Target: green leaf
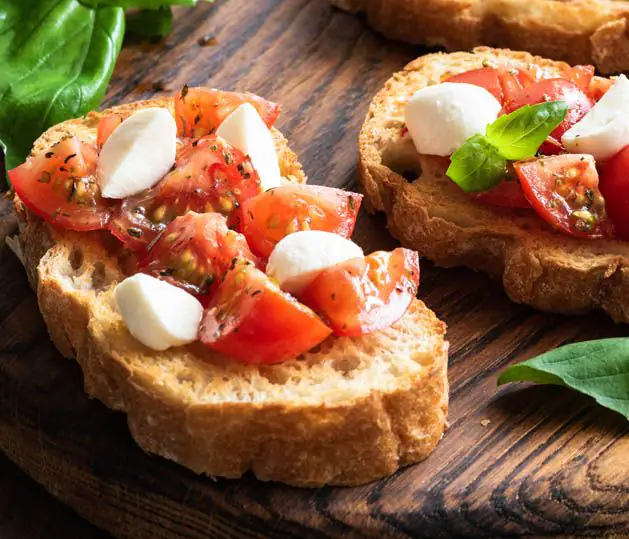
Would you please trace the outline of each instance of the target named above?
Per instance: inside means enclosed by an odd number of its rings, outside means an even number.
[[[6,168],[10,169],[21,163],[30,151],[33,141],[47,128],[66,119],[79,116],[99,105],[107,87],[122,41],[124,29],[124,11],[114,7],[91,9],[82,5],[76,0],[1,0],[0,5],[0,142],[5,152]]]
[[[157,9],[145,9],[128,13],[127,12],[126,25],[128,32],[137,36],[147,38],[162,38],[168,35],[172,29],[173,17],[170,7],[162,7]]]
[[[498,149],[501,155],[507,159],[516,161],[533,157],[542,144],[550,134],[565,118],[568,111],[568,106],[563,100],[524,106],[509,114],[500,117],[486,128],[486,136],[489,142]]]
[[[451,163],[445,174],[467,192],[475,192],[487,190],[499,184],[506,174],[506,160],[488,140],[483,135],[475,135],[466,141],[451,157]]]
[[[629,338],[612,338],[566,345],[519,364],[508,367],[499,377],[498,384],[527,381],[544,384],[564,385],[592,397],[601,405],[617,412],[629,419]]]

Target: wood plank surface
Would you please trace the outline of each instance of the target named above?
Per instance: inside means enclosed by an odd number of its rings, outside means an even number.
[[[496,376],[505,366],[569,341],[628,334],[628,327],[615,325],[602,315],[571,317],[540,313],[510,302],[498,284],[486,276],[462,269],[440,270],[423,261],[420,296],[449,325],[451,402],[448,433],[428,460],[382,481],[356,488],[307,490],[259,482],[249,476],[237,481],[209,481],[163,459],[146,456],[130,439],[124,416],[84,397],[79,366],[61,358],[49,341],[32,292],[17,260],[5,248],[0,255],[0,449],[31,477],[89,521],[116,536],[134,538],[345,537],[360,538],[543,536],[629,537],[629,425],[620,416],[597,407],[590,399],[558,387],[496,388]],[[312,183],[355,188],[356,140],[370,98],[391,74],[423,51],[381,39],[356,18],[334,10],[321,0],[223,0],[214,6],[203,4],[192,10],[177,9],[174,32],[161,44],[126,42],[105,103],[111,105],[170,92],[186,83],[252,91],[284,105],[278,125],[300,156]],[[4,493],[21,490],[19,474],[0,465],[0,537],[10,536],[11,514],[18,514],[31,497],[12,502]],[[396,245],[383,226],[383,218],[361,214],[355,238],[367,251]],[[48,537],[101,537],[86,524],[78,520],[73,531],[50,533]],[[14,224],[5,200],[0,205],[0,241]],[[216,36],[217,46],[200,46],[197,41],[204,36]],[[22,525],[25,539],[47,536]]]

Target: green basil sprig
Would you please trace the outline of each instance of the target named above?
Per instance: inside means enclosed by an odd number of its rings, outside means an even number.
[[[566,386],[592,397],[601,405],[617,412],[629,420],[629,338],[611,338],[565,345],[519,364],[508,367],[498,378],[498,385],[514,382],[531,382]]]
[[[511,113],[500,117],[486,128],[486,135],[476,135],[468,139],[451,157],[451,162],[446,174],[466,192],[476,192],[488,190],[500,183],[504,177],[508,160],[515,161],[533,157],[543,142],[550,134],[566,117],[568,110],[567,103],[560,101],[524,106]]]

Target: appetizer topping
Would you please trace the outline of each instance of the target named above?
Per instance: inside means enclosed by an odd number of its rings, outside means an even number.
[[[114,293],[117,306],[130,333],[139,341],[152,349],[162,351],[174,346],[184,345],[197,340],[199,324],[203,314],[203,307],[196,298],[181,289],[151,276],[139,273],[122,281],[116,288]]]
[[[105,143],[113,132],[126,118],[121,114],[113,113],[101,117],[97,127],[97,149],[100,151]]]
[[[111,134],[104,144],[98,158],[97,173],[103,197],[117,199],[126,198],[152,187],[163,178],[175,162],[177,129],[174,119],[168,110],[163,108],[146,108],[138,111],[120,124]]]
[[[362,199],[362,195],[328,187],[300,185],[287,185],[266,192],[248,200],[243,204],[241,214],[241,229],[254,253],[265,258],[269,256],[278,242],[288,235],[301,230],[321,230],[334,233],[347,238],[351,237]]]
[[[248,261],[260,266],[259,261],[251,252],[243,235],[227,228],[227,218],[217,213],[201,214],[191,212],[171,222],[140,262],[140,270],[180,287],[197,296],[204,296],[217,287],[229,268],[241,260]]]
[[[417,292],[419,281],[419,261],[417,252],[399,247],[392,252],[377,252],[365,257],[354,258],[322,271],[299,295],[299,299],[320,315],[334,331],[336,335],[354,336],[386,328],[402,317]]]
[[[277,282],[281,289],[298,296],[301,291],[323,270],[345,261],[364,256],[362,249],[352,241],[337,234],[323,231],[300,231],[285,237],[276,245],[269,258],[266,273]]]
[[[573,236],[595,238],[605,237],[611,235],[611,225],[606,216],[604,200],[598,187],[599,180],[594,160],[591,155],[566,154],[516,163],[515,168],[525,196],[539,216],[554,227]]]
[[[96,163],[97,155],[96,148],[73,137],[69,137],[52,146],[45,154],[29,157],[25,163],[9,171],[9,178],[16,193],[28,208],[36,215],[53,224],[72,230],[94,230],[106,228],[110,215],[109,208],[106,201],[102,198],[96,176]]]
[[[470,84],[482,87],[491,93],[500,103],[504,105],[510,102],[519,91],[533,83],[533,78],[530,74],[523,70],[515,68],[508,69],[506,68],[499,69],[491,67],[485,67],[461,73],[447,78],[444,82],[453,83],[463,83]]]
[[[143,251],[173,219],[190,211],[201,213],[216,212],[229,217],[236,214],[241,205],[248,199],[260,193],[261,189],[257,173],[246,156],[221,138],[214,136],[208,136],[191,142],[180,148],[174,167],[156,186],[135,196],[126,198],[116,211],[109,228],[114,235],[134,250]]]
[[[272,135],[255,108],[249,103],[244,103],[235,110],[221,123],[216,132],[217,136],[221,137],[248,156],[260,179],[262,191],[281,186],[281,177],[275,145]]]
[[[414,93],[406,108],[405,119],[411,138],[418,152],[422,154],[449,156],[463,144],[470,137],[479,134],[484,134],[487,125],[496,120],[502,108],[501,104],[490,92],[479,86],[463,83],[444,83],[426,87]]]
[[[600,189],[605,201],[605,206],[607,213],[613,224],[617,237],[622,240],[629,241],[629,146],[626,147],[609,160],[601,170],[600,185]]]
[[[282,291],[270,278],[250,264],[237,264],[227,275],[204,314],[199,333],[201,342],[210,348],[238,360],[248,363],[276,363],[297,357],[305,353],[321,342],[331,334],[331,329],[310,309]]]
[[[206,88],[190,88],[185,86],[175,97],[175,114],[178,130],[180,136],[197,138],[207,135],[215,134],[217,129],[226,118],[242,104],[249,103],[254,107],[268,128],[272,127],[280,113],[280,106],[253,94],[245,93],[229,92]]]
[[[629,81],[624,75],[620,75],[612,86],[591,110],[581,121],[572,127],[563,134],[562,141],[567,150],[574,152],[582,152],[592,154],[596,160],[605,161],[629,144]]]

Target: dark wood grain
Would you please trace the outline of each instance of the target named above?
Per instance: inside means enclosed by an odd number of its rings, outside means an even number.
[[[547,536],[629,537],[629,426],[620,416],[597,407],[590,399],[557,387],[496,388],[496,376],[505,366],[569,341],[628,334],[627,326],[616,326],[601,314],[572,318],[536,312],[507,300],[499,285],[486,276],[465,270],[439,270],[424,262],[420,295],[449,325],[451,401],[450,428],[432,457],[383,481],[352,489],[301,490],[248,478],[213,482],[160,458],[146,456],[131,440],[124,417],[83,396],[79,366],[59,357],[49,341],[33,295],[17,261],[5,251],[0,261],[0,448],[30,476],[88,520],[117,536],[139,538],[341,537],[352,538]],[[360,20],[333,10],[320,0],[231,0],[177,12],[174,32],[161,44],[126,43],[107,98],[107,105],[153,96],[157,86],[172,90],[186,83],[249,90],[281,102],[284,110],[279,125],[298,152],[313,183],[349,187],[355,186],[356,137],[370,98],[390,75],[421,51],[385,41],[368,30]],[[384,230],[382,218],[361,215],[356,238],[368,251],[396,244]],[[217,46],[200,47],[196,40],[208,34],[218,37]],[[1,217],[0,235],[11,227],[10,219]]]

